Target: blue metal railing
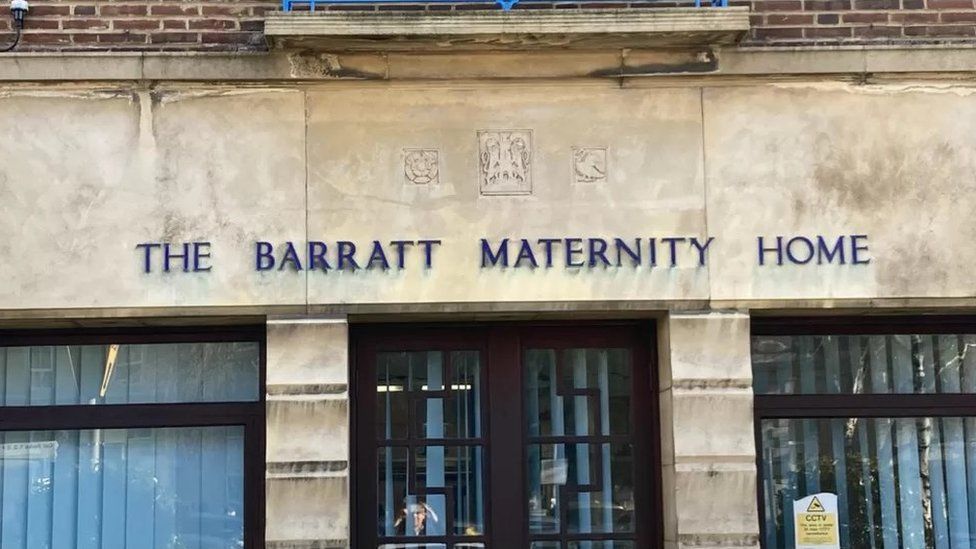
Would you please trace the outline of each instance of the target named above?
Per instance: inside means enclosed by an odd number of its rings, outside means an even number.
[[[310,11],[315,11],[317,6],[323,6],[339,4],[409,4],[443,3],[454,4],[475,3],[484,4],[487,0],[282,0],[282,10],[286,12],[292,11],[297,7],[306,8]],[[712,7],[728,7],[728,0],[695,0],[695,7],[701,7],[706,4]],[[510,11],[521,0],[495,0],[496,4],[504,11]]]

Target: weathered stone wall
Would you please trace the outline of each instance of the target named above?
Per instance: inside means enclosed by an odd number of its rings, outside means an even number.
[[[307,318],[303,319],[269,319],[267,326],[267,408],[266,548],[283,549],[348,547],[349,537],[349,456],[348,328],[344,318]]]
[[[434,91],[408,84],[256,88],[161,85],[152,90],[103,86],[63,88],[8,87],[0,98],[0,279],[0,310],[267,307],[286,312],[349,311],[357,307],[438,305],[515,307],[525,304],[649,307],[776,307],[794,304],[930,304],[952,298],[965,305],[976,297],[968,272],[974,253],[966,197],[973,185],[976,100],[969,85],[907,81],[870,85],[807,82],[729,87],[612,87],[599,82],[582,85],[446,85]],[[280,263],[285,242],[325,241],[334,267],[336,240],[358,242],[363,266],[372,241],[440,239],[428,269],[419,245],[410,249],[404,268],[317,271],[255,270],[255,241],[274,242]],[[658,238],[657,265],[650,267],[646,248],[642,267],[606,265],[583,252],[584,267],[566,267],[564,242],[556,248],[553,267],[481,267],[481,237],[497,243],[510,237],[510,265],[516,261],[520,237],[530,239],[540,260],[539,238]],[[867,234],[869,264],[853,265],[848,237],[845,263],[776,264],[773,254],[757,262],[757,237],[842,236]],[[531,192],[498,196],[483,192],[483,161],[479,134],[523,136]],[[145,271],[138,243],[210,241],[213,268],[210,272]],[[404,170],[417,150],[436,157],[437,182],[417,182]],[[673,267],[663,237],[714,238],[703,267],[690,241],[679,242]],[[582,182],[574,154],[594,154],[605,176]]]

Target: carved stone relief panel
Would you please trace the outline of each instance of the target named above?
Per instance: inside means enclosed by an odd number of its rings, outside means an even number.
[[[480,190],[482,195],[523,195],[532,193],[531,169],[533,160],[532,153],[532,130],[481,130],[477,132],[479,144],[479,170]]]
[[[404,173],[405,183],[410,184],[418,185],[439,184],[439,151],[435,149],[404,149]]]
[[[572,160],[573,164],[573,183],[578,184],[604,183],[607,179],[608,173],[607,151],[607,147],[575,147],[573,150]]]

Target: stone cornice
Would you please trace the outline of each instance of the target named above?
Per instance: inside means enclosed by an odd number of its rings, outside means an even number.
[[[265,34],[276,46],[328,51],[401,51],[542,50],[552,48],[574,48],[578,49],[640,47],[718,45],[734,44],[749,28],[748,7],[729,8],[690,8],[482,11],[411,12],[405,11],[355,12],[334,11],[272,15],[266,19]]]
[[[443,53],[439,54],[387,54],[367,53],[347,54],[276,52],[261,54],[66,53],[0,54],[0,83],[166,82],[243,83],[255,85],[301,82],[369,81],[536,80],[580,79],[671,83],[675,80],[720,81],[731,79],[844,78],[867,81],[875,77],[921,76],[927,78],[969,79],[976,75],[976,47],[947,46],[943,47],[884,47],[759,49],[735,48],[668,50],[627,49],[603,51]]]

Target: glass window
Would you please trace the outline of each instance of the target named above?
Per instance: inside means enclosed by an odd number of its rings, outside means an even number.
[[[189,547],[217,549],[243,547],[244,487],[244,436],[243,427],[204,427],[141,429],[101,429],[11,432],[0,433],[0,547],[7,549],[57,548],[62,549],[115,547],[122,548],[156,548]]]
[[[263,544],[260,529],[246,527],[261,503],[253,501],[263,479],[263,448],[264,410],[261,365],[264,356],[261,329],[243,329],[232,333],[214,329],[215,341],[199,342],[199,336],[125,333],[58,336],[0,336],[0,547],[7,549],[112,549],[255,549]]]
[[[867,335],[807,335],[754,337],[752,355],[756,394],[891,394],[934,393],[976,393],[976,334],[957,335],[945,334],[871,334]]]
[[[259,354],[257,342],[228,342],[224,343],[104,344],[100,345],[50,345],[0,348],[0,406],[33,406],[246,401],[257,401],[259,397]]]
[[[868,548],[951,549],[976,546],[976,416],[976,341],[975,330],[955,334],[926,322],[917,330],[905,330],[905,320],[870,319],[856,326],[846,322],[833,334],[831,321],[810,321],[805,329],[791,326],[780,333],[774,320],[754,326],[752,351],[757,423],[760,441],[764,549],[793,549],[802,529],[793,502],[822,493],[837,495],[837,529],[840,547]]]

